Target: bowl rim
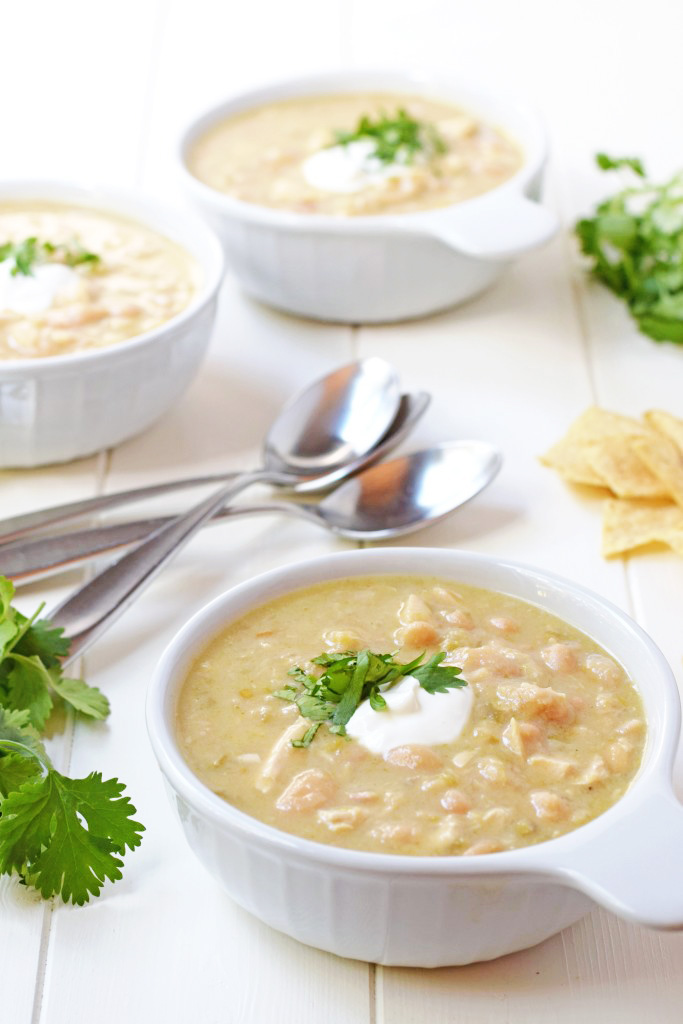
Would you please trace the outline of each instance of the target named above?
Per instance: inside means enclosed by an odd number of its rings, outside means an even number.
[[[185,186],[198,198],[222,213],[244,221],[292,230],[340,234],[404,232],[413,225],[417,230],[437,221],[447,211],[451,218],[460,210],[484,209],[494,199],[520,197],[545,164],[548,150],[547,135],[542,118],[532,106],[506,91],[504,96],[472,78],[438,74],[428,70],[360,69],[322,72],[273,81],[231,95],[194,115],[181,132],[176,148],[176,160]],[[349,216],[296,212],[244,201],[205,184],[190,171],[187,160],[190,147],[209,127],[226,117],[263,104],[314,94],[314,90],[327,89],[349,92],[359,88],[383,87],[453,98],[458,91],[470,91],[485,103],[490,102],[506,111],[500,122],[505,130],[505,119],[513,111],[526,122],[532,142],[522,150],[523,164],[513,176],[494,188],[472,198],[435,208],[403,213],[389,213]]]
[[[151,678],[146,697],[146,726],[157,762],[170,787],[200,815],[220,831],[315,864],[355,873],[418,878],[454,877],[459,879],[496,876],[554,879],[572,862],[572,853],[599,844],[618,820],[634,817],[639,807],[655,794],[673,795],[672,772],[680,729],[680,701],[676,682],[667,660],[651,638],[630,616],[604,597],[557,574],[525,564],[455,549],[394,547],[335,552],[268,571],[227,590],[195,613],[168,645]],[[582,606],[598,612],[627,635],[649,662],[652,675],[643,673],[646,687],[636,684],[641,694],[652,686],[661,702],[654,716],[648,715],[646,743],[640,768],[624,795],[594,819],[564,835],[529,846],[479,857],[456,855],[421,856],[351,850],[298,837],[249,816],[213,793],[191,770],[180,753],[170,721],[180,680],[196,655],[223,626],[276,596],[329,579],[373,575],[419,574],[407,564],[431,559],[420,574],[456,579],[453,567],[458,564],[484,573],[488,570],[563,595],[577,609]],[[530,601],[526,597],[501,585],[488,587]],[[442,570],[431,572],[431,566],[445,561]],[[237,604],[237,611],[227,615],[224,608]],[[601,647],[607,645],[592,633]],[[550,607],[551,614],[564,615]]]
[[[33,377],[38,373],[49,376],[51,371],[58,375],[61,368],[65,370],[103,358],[124,358],[125,354],[154,342],[171,329],[181,328],[205,309],[215,296],[223,280],[225,265],[223,249],[216,235],[200,216],[185,208],[177,208],[169,201],[160,200],[139,187],[124,187],[95,182],[78,183],[64,179],[27,178],[0,180],[0,203],[34,201],[75,206],[120,216],[139,223],[177,245],[199,266],[204,278],[189,304],[168,320],[149,330],[104,347],[49,356],[0,359],[0,381],[16,375],[25,376],[28,369]],[[196,252],[189,252],[184,244],[173,239],[172,235],[154,223],[155,218],[169,222],[171,233],[177,226],[197,235]]]

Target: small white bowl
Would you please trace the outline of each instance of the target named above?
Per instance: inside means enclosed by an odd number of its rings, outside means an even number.
[[[109,188],[85,188],[49,181],[0,183],[0,202],[31,199],[89,208],[133,219],[178,243],[197,262],[201,283],[190,305],[167,322],[151,330],[104,348],[43,358],[0,360],[0,468],[26,467],[71,460],[114,445],[141,432],[173,405],[191,382],[208,345],[215,316],[218,289],[223,275],[223,255],[217,239],[198,217],[159,202],[138,191]]]
[[[416,74],[359,71],[323,74],[287,81],[238,95],[196,118],[182,136],[179,157],[185,189],[223,241],[229,264],[247,293],[279,309],[317,319],[352,323],[395,321],[429,314],[465,300],[493,284],[511,258],[545,243],[557,229],[557,217],[537,202],[547,150],[544,133],[534,112],[506,96],[494,95],[471,83]],[[193,145],[213,124],[257,106],[302,96],[357,92],[366,90],[425,95],[452,102],[507,132],[523,148],[524,164],[511,179],[479,197],[441,208],[414,213],[340,217],[290,212],[241,201],[203,184],[188,170],[187,157]]]
[[[275,928],[303,942],[343,956],[393,965],[433,967],[487,960],[535,944],[576,921],[597,902],[632,921],[662,929],[683,928],[683,890],[680,883],[683,852],[683,810],[673,794],[671,776],[680,723],[679,694],[669,666],[650,638],[618,608],[574,583],[532,568],[453,550],[390,548],[338,553],[270,572],[233,589],[195,615],[166,650],[148,690],[147,719],[152,745],[187,838],[198,858],[239,904]],[[235,809],[202,784],[183,760],[175,736],[174,718],[178,692],[193,660],[217,631],[258,605],[293,590],[327,580],[390,573],[430,575],[500,591],[539,605],[592,637],[622,663],[642,695],[648,726],[646,746],[640,771],[622,799],[591,822],[559,838],[518,850],[473,857],[415,857],[345,850],[295,837],[262,823]]]

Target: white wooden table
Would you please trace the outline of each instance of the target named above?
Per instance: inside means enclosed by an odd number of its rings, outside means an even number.
[[[683,936],[642,931],[598,910],[572,928],[531,950],[487,964],[431,971],[377,968],[311,950],[270,930],[233,905],[193,858],[168,805],[146,737],[143,712],[145,684],[165,644],[189,615],[221,591],[263,570],[344,545],[300,522],[268,517],[217,526],[199,536],[84,660],[83,673],[111,697],[113,712],[105,726],[70,728],[58,742],[57,765],[77,776],[94,769],[123,778],[147,830],[141,849],[127,856],[124,878],[85,908],[44,905],[12,880],[0,881],[1,1018],[13,1024],[65,1024],[194,1020],[235,1024],[447,1024],[618,1024],[673,1024],[683,1019]],[[554,149],[545,194],[568,228],[608,185],[591,167],[595,150],[643,156],[657,174],[679,167],[683,85],[680,62],[683,10],[677,0],[555,0],[421,0],[240,0],[120,0],[116,3],[38,0],[3,9],[2,176],[56,176],[144,186],[180,202],[171,161],[174,137],[185,119],[204,104],[265,79],[338,66],[420,66],[469,73],[526,94],[546,115]],[[599,555],[599,502],[572,492],[536,459],[592,401],[632,415],[656,405],[682,415],[683,350],[640,337],[617,302],[583,276],[566,231],[550,247],[518,263],[493,291],[456,311],[408,325],[357,329],[306,323],[258,307],[226,282],[209,359],[182,403],[146,434],[114,451],[69,465],[0,475],[2,515],[184,474],[253,466],[265,428],[285,398],[308,380],[360,355],[378,354],[396,364],[406,385],[431,391],[434,403],[412,444],[479,436],[501,445],[506,462],[499,478],[479,500],[410,543],[465,548],[533,563],[580,580],[627,610],[654,636],[681,678],[683,563],[665,551],[607,564]],[[55,603],[82,578],[76,573],[21,591],[22,607]]]

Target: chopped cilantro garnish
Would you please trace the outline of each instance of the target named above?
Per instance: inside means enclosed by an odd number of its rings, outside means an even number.
[[[144,827],[132,819],[135,809],[122,794],[124,786],[115,779],[104,781],[98,772],[81,779],[71,779],[61,774],[52,765],[39,737],[56,702],[61,701],[89,718],[103,719],[110,709],[104,694],[80,680],[64,677],[60,659],[68,653],[70,642],[46,620],[38,620],[41,608],[29,619],[11,605],[15,590],[10,581],[0,575],[0,873],[17,873],[26,883],[37,888],[46,899],[57,894],[80,905],[99,892],[104,881],[121,878],[122,853],[139,845]]]
[[[419,153],[428,158],[442,154],[446,151],[446,144],[434,126],[419,121],[410,116],[404,109],[399,108],[393,117],[383,114],[374,119],[366,115],[361,117],[354,131],[350,132],[336,132],[334,142],[330,145],[343,145],[362,140],[370,140],[374,145],[374,150],[370,155],[384,164],[412,164]]]
[[[637,176],[633,184],[598,205],[593,217],[580,220],[575,228],[583,253],[590,259],[592,274],[626,302],[641,331],[655,340],[683,344],[683,171],[660,186],[645,182],[645,171],[640,160],[633,158],[614,159],[599,153],[595,160],[603,170],[625,169]]]
[[[6,243],[0,246],[0,263],[10,258],[15,263],[10,272],[12,276],[32,276],[36,265],[47,263],[61,263],[71,268],[83,264],[96,264],[101,259],[98,255],[87,250],[79,243],[75,242],[70,245],[55,245],[49,242],[40,243],[36,237],[30,237],[19,243]]]
[[[405,676],[413,676],[428,693],[445,693],[451,688],[467,686],[466,680],[460,678],[461,668],[441,665],[446,656],[444,652],[437,653],[423,665],[424,653],[408,664],[394,661],[395,654],[377,654],[365,649],[357,652],[325,653],[313,659],[311,663],[324,669],[321,675],[309,674],[298,666],[290,669],[289,674],[299,686],[288,685],[274,692],[274,696],[296,704],[302,717],[314,723],[300,739],[291,741],[293,747],[308,747],[322,723],[326,722],[331,732],[344,736],[346,725],[362,701],[368,700],[372,709],[381,713],[387,706],[383,694]]]

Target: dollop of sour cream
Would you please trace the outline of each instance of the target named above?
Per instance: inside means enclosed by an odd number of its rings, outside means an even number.
[[[321,191],[341,193],[352,193],[380,183],[389,178],[410,174],[410,168],[403,164],[395,163],[384,163],[374,156],[375,145],[372,140],[359,139],[344,145],[332,146],[315,152],[302,163],[302,173],[308,184]]]
[[[31,275],[17,274],[13,276],[12,271],[15,265],[11,258],[0,262],[0,310],[6,310],[25,315],[31,315],[43,313],[52,306],[58,294],[77,280],[78,276],[72,268],[59,263],[48,263],[35,265]]]
[[[473,695],[469,686],[450,689],[443,693],[430,693],[420,686],[419,681],[411,676],[406,676],[399,684],[382,694],[388,707],[379,712],[372,709],[367,699],[358,707],[346,725],[346,733],[358,741],[372,753],[384,755],[397,746],[415,744],[428,746],[451,742],[458,738],[469,720],[473,702]]]

